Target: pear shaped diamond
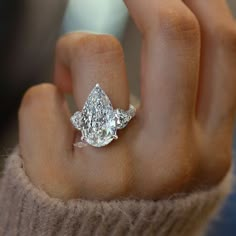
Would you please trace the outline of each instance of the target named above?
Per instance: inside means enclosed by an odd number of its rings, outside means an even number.
[[[98,84],[97,84],[90,94],[82,110],[81,115],[82,118],[81,123],[81,130],[83,139],[89,144],[93,146],[100,147],[106,145],[112,141],[116,135],[116,125],[113,113],[113,108],[109,99],[105,92],[101,88]]]
[[[108,97],[101,87],[97,84],[93,89],[89,95],[87,100],[81,112],[77,112],[71,117],[71,121],[75,128],[81,131],[82,135],[81,140],[95,147],[101,147],[106,145],[110,143],[114,139],[118,138],[116,133],[118,129],[124,128],[132,118],[136,114],[130,114],[131,110],[127,111],[120,109],[114,110],[110,101]],[[75,145],[79,147],[84,146],[79,143]]]

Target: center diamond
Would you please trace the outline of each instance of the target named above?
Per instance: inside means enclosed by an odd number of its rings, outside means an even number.
[[[108,97],[98,84],[97,84],[90,94],[85,104],[81,113],[82,120],[81,121],[81,125],[80,129],[82,133],[82,138],[89,144],[96,147],[101,147],[106,145],[110,143],[116,136],[116,130],[117,132],[116,123],[116,117],[115,119],[113,108],[110,101]]]

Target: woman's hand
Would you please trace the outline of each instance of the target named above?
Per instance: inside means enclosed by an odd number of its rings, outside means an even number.
[[[129,104],[129,92],[122,48],[112,36],[83,33],[68,34],[58,41],[56,53],[55,80],[56,86],[47,84],[39,85],[29,89],[23,99],[19,113],[20,125],[20,148],[26,173],[34,184],[47,192],[50,196],[65,199],[77,198],[96,199],[114,199],[126,197],[156,199],[169,196],[175,193],[192,191],[204,187],[210,187],[219,183],[230,168],[233,125],[236,105],[236,29],[235,22],[224,0],[173,0],[169,1],[163,0],[125,0],[128,8],[143,37],[142,57],[141,104],[136,116],[124,130],[118,133],[119,139],[102,148],[87,147],[82,149],[73,148],[75,132],[70,122],[70,114],[62,92],[72,92],[78,109],[81,110],[89,93],[96,83],[100,84],[110,98],[114,107],[127,109]]]

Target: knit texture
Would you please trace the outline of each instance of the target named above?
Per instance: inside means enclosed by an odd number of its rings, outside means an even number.
[[[7,160],[0,186],[0,236],[47,236],[51,235],[62,236],[83,235],[81,236],[93,235],[102,236],[111,235],[115,236],[132,235],[186,236],[190,236],[201,235],[209,221],[219,208],[225,197],[230,191],[230,173],[219,186],[209,191],[202,192],[198,192],[184,196],[165,200],[155,201],[138,200],[106,201],[73,200],[65,202],[57,199],[51,198],[44,192],[33,186],[24,172],[21,159],[16,151]]]

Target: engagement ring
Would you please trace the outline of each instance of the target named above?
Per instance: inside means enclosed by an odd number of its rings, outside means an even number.
[[[82,135],[81,137],[81,141],[73,145],[78,147],[82,147],[88,144],[95,147],[100,147],[108,145],[109,143],[118,138],[117,134],[117,130],[125,128],[131,119],[135,116],[136,110],[134,106],[130,105],[129,110],[126,111],[122,109],[114,109],[107,95],[97,83],[89,95],[87,100],[82,110],[83,111],[78,111],[71,117],[71,121],[73,125],[76,129],[81,131]]]

